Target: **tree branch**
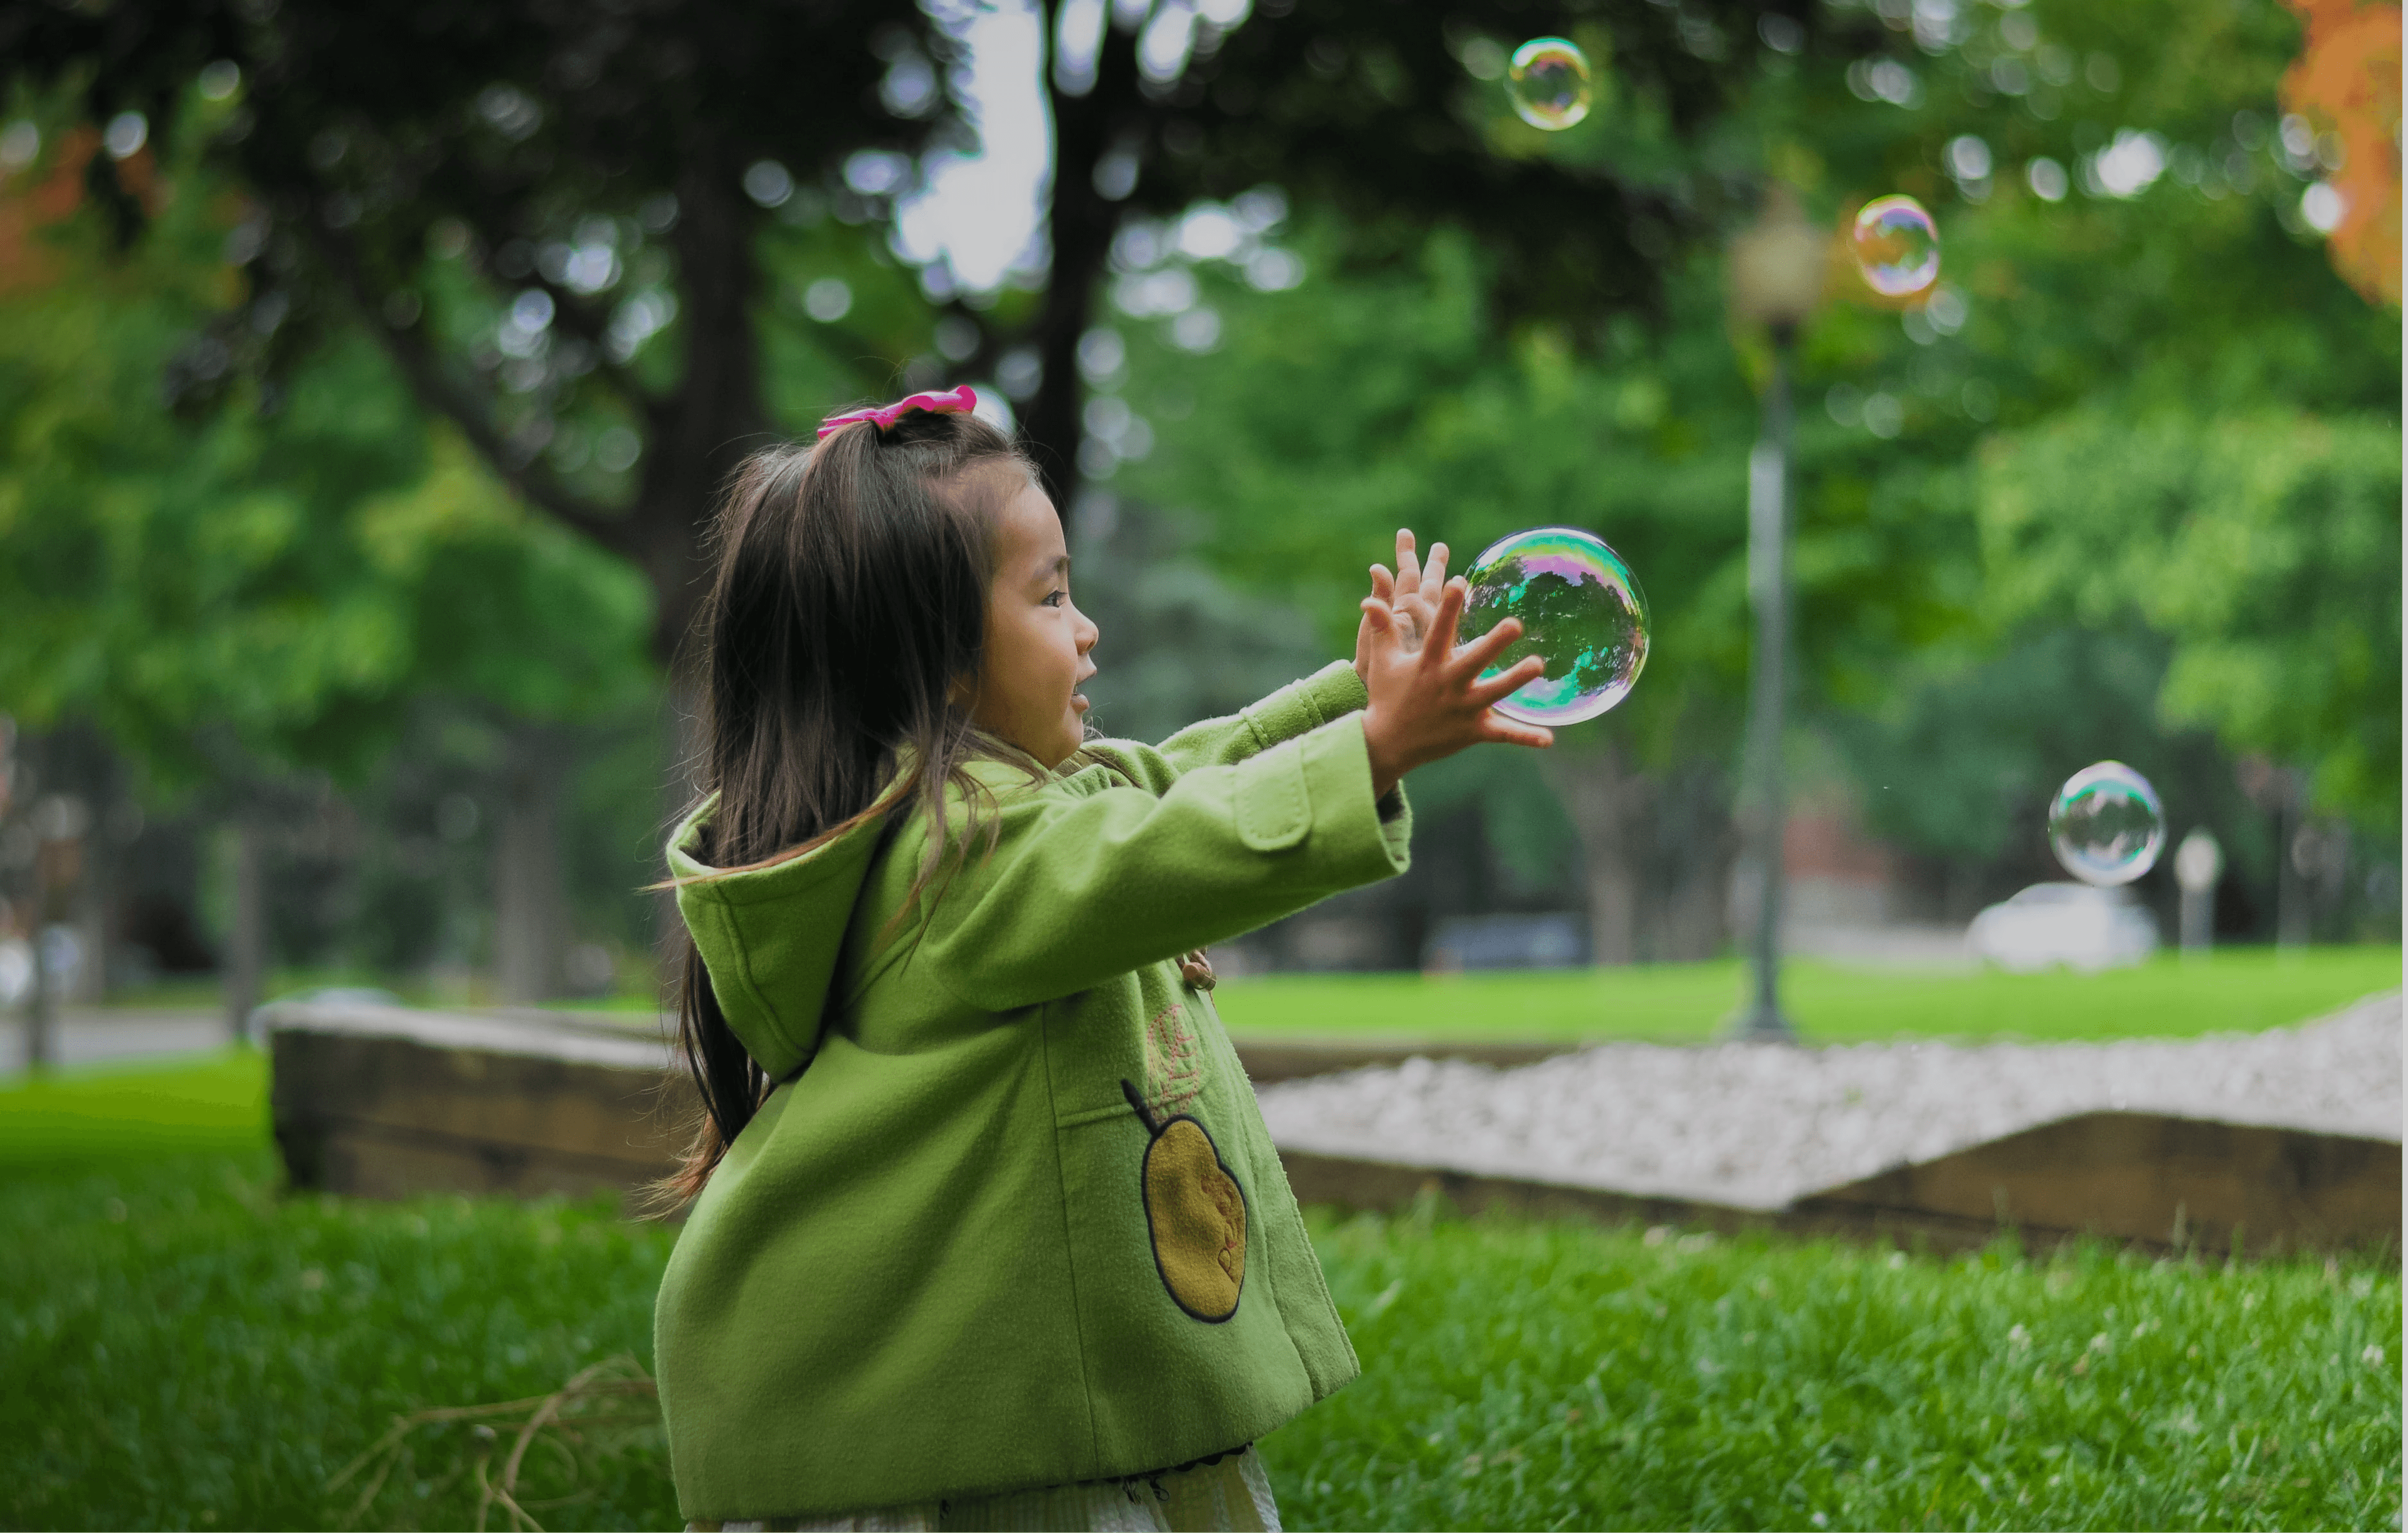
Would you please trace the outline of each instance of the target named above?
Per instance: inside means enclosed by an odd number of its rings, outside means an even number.
[[[301,221],[310,239],[423,406],[451,421],[504,481],[530,504],[608,550],[629,558],[640,553],[629,518],[610,515],[569,491],[535,458],[514,466],[506,440],[494,426],[489,404],[448,376],[421,332],[383,322],[380,297],[370,291],[352,243],[306,215]]]

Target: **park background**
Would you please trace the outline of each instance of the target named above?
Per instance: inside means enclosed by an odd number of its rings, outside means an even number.
[[[28,26],[0,164],[0,705],[17,721],[0,852],[14,930],[64,922],[79,935],[79,999],[231,972],[246,1001],[285,969],[479,1000],[652,993],[660,830],[682,800],[673,665],[713,485],[744,450],[859,399],[970,380],[1017,416],[1050,466],[1101,644],[1094,716],[1106,731],[1154,739],[1348,652],[1364,569],[1405,524],[1468,555],[1508,529],[1556,520],[1597,528],[1627,556],[1654,604],[1654,649],[1635,696],[1543,756],[1492,747],[1417,773],[1415,870],[1255,945],[1278,967],[1419,968],[1449,916],[1569,910],[1598,963],[1703,960],[1728,950],[1748,651],[1744,476],[1770,349],[1727,295],[1724,246],[1778,179],[1834,234],[1869,196],[1906,191],[1938,214],[1943,276],[1920,301],[1880,300],[1835,252],[1826,297],[1798,342],[1790,905],[1803,924],[1941,926],[2053,873],[2044,804],[2073,768],[2121,758],[2161,790],[2173,839],[2206,825],[2228,852],[2214,917],[2222,941],[2396,942],[2400,905],[2398,164],[2368,9],[2142,6],[2105,16],[1954,4],[1766,13],[1664,7],[1548,13],[1598,61],[1589,119],[1548,136],[1509,110],[1495,52],[1538,15],[1335,9],[1248,21],[1175,6],[1085,66],[1026,13],[838,7],[728,21],[676,69],[635,48],[636,13],[580,42],[529,16],[416,7],[281,43],[272,94],[203,64],[261,44],[212,11],[227,36]],[[779,59],[835,35],[862,46],[788,87]],[[2174,888],[2164,866],[2137,886],[2172,933]],[[1053,30],[1129,25],[1073,6]]]
[[[1405,525],[1458,552],[1540,522],[1592,526],[1627,557],[1654,605],[1654,646],[1633,697],[1544,756],[1484,749],[1414,773],[1414,870],[1223,953],[1230,1022],[1709,1038],[1739,1005],[1738,814],[1750,661],[1746,466],[1775,348],[1732,300],[1727,251],[1781,187],[1832,241],[1828,280],[1797,340],[1788,901],[1798,1013],[1811,1039],[1983,1032],[2064,1037],[2282,1025],[2398,982],[2401,908],[2400,8],[2344,0],[1718,3],[1197,0],[558,6],[243,4],[0,10],[0,943],[53,932],[65,994],[8,981],[20,1009],[227,1015],[308,988],[376,985],[423,1004],[657,1005],[659,839],[687,795],[679,656],[713,489],[745,451],[852,404],[967,380],[1031,441],[1068,522],[1080,603],[1101,625],[1095,721],[1151,739],[1348,653],[1364,569]],[[95,1382],[325,1311],[460,1340],[442,1297],[495,1263],[590,1264],[616,1320],[512,1286],[476,1363],[419,1380],[357,1323],[246,1409],[300,1424],[346,1388],[403,1411],[554,1388],[600,1327],[636,1336],[666,1237],[594,1210],[358,1211],[270,1199],[256,1055],[236,1052],[178,1074],[14,1084],[1,1137],[30,1181],[8,1219],[92,1281],[12,1332],[21,1351]],[[2397,1519],[2397,1417],[2396,1274],[2307,1265],[2264,1278],[2299,1353],[2214,1396],[2230,1454],[2129,1477],[2112,1454],[1999,1515],[2033,1524]],[[2173,838],[2206,826],[2224,848],[2212,965],[2019,980],[1954,967],[1975,911],[2056,872],[2044,808],[2069,772],[2112,756],[2158,786]],[[2221,1300],[2103,1255],[1944,1270],[1782,1246],[1697,1257],[1665,1295],[1710,1329],[1798,1282],[1836,1297],[1784,1316],[1795,1358],[1754,1381],[1756,1433],[1821,1400],[1781,1391],[1855,1354],[1868,1306],[1966,1305],[1963,1332],[1900,1331],[1894,1409],[2069,1291],[2198,1319]],[[1408,1269],[1518,1297],[1496,1322],[1537,1357],[1559,1318],[1534,1299],[1585,1239],[1631,1277],[1587,1324],[1644,1329],[1651,1242],[1464,1229],[1317,1225],[1358,1331],[1396,1306]],[[1338,1428],[1281,1486],[1306,1521],[1542,1523],[1597,1505],[1514,1463],[1503,1501],[1466,1469],[1400,1500]],[[1666,1489],[1620,1521],[1776,1524],[1810,1503],[1749,1477],[1730,1391],[1689,1378],[1695,1416],[1616,1441]],[[1819,1464],[1842,1521],[1900,1524],[1994,1489],[1970,1451],[1894,1446],[1885,1476],[1863,1435]],[[240,1447],[241,1410],[186,1419],[165,1465],[212,1465],[210,1515],[310,1522],[302,1469]],[[1420,978],[1478,918],[1568,916],[1584,970],[1546,990]],[[1942,230],[1941,281],[1908,301],[1867,290],[1840,237],[1861,203],[1891,192],[1921,198]],[[2391,1468],[2289,1490],[2242,1430],[2381,1386],[2388,1428],[2335,1411],[2331,1453]],[[1543,32],[1578,39],[1598,69],[1587,120],[1544,135],[1507,105],[1505,52]],[[137,1251],[220,1306],[70,1357],[61,1319],[135,1293]],[[12,1520],[200,1522],[188,1493],[134,1468],[117,1502],[45,1468]],[[1403,1303],[1440,1398],[1432,1462],[1523,1450],[1471,1432],[1440,1337],[1481,1329],[1431,1287]],[[104,1155],[123,1143],[221,1153],[149,1182]],[[587,1515],[657,1505],[641,1455]],[[142,1460],[104,1401],[88,1463]],[[403,1282],[384,1263],[434,1221],[442,1255]],[[2163,863],[2134,888],[2172,936],[2177,895]],[[236,1343],[209,1388],[266,1389]],[[1541,1436],[1590,1458],[1556,1397]]]

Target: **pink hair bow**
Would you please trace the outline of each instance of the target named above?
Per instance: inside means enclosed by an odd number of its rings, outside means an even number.
[[[842,426],[856,422],[869,422],[882,430],[893,426],[901,416],[914,410],[924,410],[935,413],[966,413],[974,411],[978,396],[969,385],[961,385],[947,393],[917,393],[891,405],[854,410],[826,418],[818,428],[817,437],[823,438]]]

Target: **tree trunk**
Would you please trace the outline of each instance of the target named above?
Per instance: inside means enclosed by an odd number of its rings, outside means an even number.
[[[108,828],[111,797],[100,795],[82,837],[79,883],[74,894],[73,911],[80,955],[72,992],[64,998],[83,1005],[96,1005],[106,998],[109,956],[110,915],[118,850]]]
[[[753,314],[760,279],[752,245],[756,221],[740,199],[741,165],[730,162],[721,146],[710,145],[690,155],[676,190],[680,217],[671,236],[679,263],[684,371],[680,387],[648,406],[647,454],[629,531],[634,555],[656,592],[654,656],[672,671],[702,596],[708,566],[701,545],[719,488],[745,457],[772,441]]]
[[[1095,167],[1121,136],[1140,123],[1143,112],[1135,104],[1138,83],[1136,49],[1108,37],[1097,60],[1096,81],[1084,95],[1066,95],[1049,77],[1048,92],[1054,122],[1054,164],[1047,224],[1051,259],[1050,277],[1034,339],[1043,365],[1039,386],[1022,417],[1021,434],[1038,462],[1058,512],[1067,519],[1081,480],[1077,455],[1083,435],[1082,421],[1085,386],[1078,363],[1079,345],[1092,319],[1094,302],[1122,216],[1121,204],[1105,199],[1094,187]]]
[[[557,818],[564,754],[553,734],[540,725],[519,724],[510,731],[500,803],[500,821],[493,840],[495,959],[499,992],[504,1002],[535,1005],[557,993],[566,933]]]
[[[224,993],[229,1034],[237,1040],[247,1036],[249,1014],[261,1003],[265,966],[266,928],[262,832],[248,811],[236,820],[231,922],[227,947]]]
[[[1581,839],[1591,937],[1591,962],[1599,965],[1627,965],[1637,959],[1641,867],[1634,831],[1651,795],[1643,775],[1628,770],[1625,748],[1616,740],[1597,751],[1556,749],[1541,757],[1542,766],[1560,796]]]
[[[2300,775],[2286,768],[2277,779],[2281,798],[2275,820],[2277,838],[2277,950],[2287,953],[2306,949],[2311,939],[2312,924],[2306,881],[2301,863],[2301,837],[2304,824],[2304,784]]]
[[[1655,855],[1650,862],[1663,887],[1661,896],[1648,902],[1656,916],[1649,950],[1668,961],[1693,961],[1712,957],[1721,950],[1727,933],[1729,873],[1738,847],[1722,772],[1709,763],[1694,763],[1675,771],[1658,791],[1649,796]]]
[[[50,975],[39,895],[32,904],[34,913],[30,947],[32,983],[24,1012],[26,1064],[29,1072],[38,1074],[57,1065],[56,1027],[58,1001],[56,980]]]
[[[34,987],[28,1017],[28,1067],[41,1070],[60,1063],[58,1027],[69,979],[64,965],[54,957],[53,933],[68,938],[67,918],[74,911],[76,896],[85,878],[84,867],[90,817],[75,795],[52,793],[36,807],[36,822],[42,828],[35,861],[35,888],[33,929]]]

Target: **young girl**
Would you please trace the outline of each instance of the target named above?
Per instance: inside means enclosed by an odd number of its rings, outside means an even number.
[[[698,1527],[1278,1527],[1254,1442],[1349,1381],[1358,1368],[1245,1076],[1208,997],[1213,980],[1199,950],[1407,867],[1406,770],[1484,739],[1549,743],[1488,707],[1539,673],[1534,658],[1483,684],[1478,675],[1519,632],[1511,622],[1456,652],[1464,582],[1445,580],[1442,545],[1421,573],[1401,534],[1398,575],[1375,568],[1353,666],[1342,663],[1155,747],[1084,737],[1096,629],[1071,602],[1062,529],[1026,459],[969,410],[968,388],[829,421],[815,446],[767,450],[745,466],[721,509],[704,620],[706,798],[675,833],[667,853],[688,932],[681,1039],[706,1116],[671,1196],[693,1205],[657,1296],[655,1360],[681,1510]]]

